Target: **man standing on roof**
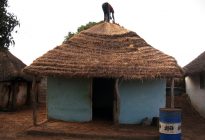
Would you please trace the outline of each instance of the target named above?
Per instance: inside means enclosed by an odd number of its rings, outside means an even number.
[[[111,18],[112,20],[113,18],[113,23],[115,23],[114,14],[114,10],[111,5],[107,2],[106,2],[102,4],[102,8],[104,13],[104,21],[109,22]],[[112,18],[111,16],[112,14]]]

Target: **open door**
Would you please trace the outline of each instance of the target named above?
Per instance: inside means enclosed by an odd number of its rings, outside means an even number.
[[[92,115],[93,120],[111,121],[114,121],[114,105],[115,83],[115,79],[107,78],[93,78],[92,85]]]

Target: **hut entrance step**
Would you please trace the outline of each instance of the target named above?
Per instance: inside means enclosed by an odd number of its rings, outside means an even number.
[[[114,99],[115,79],[99,78],[94,78],[92,82],[92,116],[93,120],[111,121],[113,121],[113,117]]]

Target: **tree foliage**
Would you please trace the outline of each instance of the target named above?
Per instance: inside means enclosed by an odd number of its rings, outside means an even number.
[[[82,26],[78,27],[77,32],[78,33],[84,30],[88,29],[93,26],[99,23],[96,22],[90,22],[85,25],[80,25]]]
[[[17,25],[20,25],[18,19],[17,21],[17,17],[12,13],[9,13],[7,10],[8,4],[8,0],[0,0],[0,49],[8,49],[10,45],[14,45],[15,44],[14,40],[12,36],[12,32]]]
[[[84,30],[88,29],[93,26],[102,22],[90,22],[85,25],[81,25],[80,28],[79,26],[76,33],[72,32],[68,32],[68,34],[69,35],[65,36],[65,38],[64,42],[72,37],[77,34]]]

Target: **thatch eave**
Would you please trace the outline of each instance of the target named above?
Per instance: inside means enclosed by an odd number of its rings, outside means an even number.
[[[198,74],[204,72],[205,72],[205,51],[202,53],[192,61],[184,67],[183,66],[184,73],[185,71],[185,76]]]
[[[28,81],[32,80],[30,78],[30,77],[23,72],[23,68],[26,66],[23,62],[13,55],[7,50],[0,50],[0,82],[9,81],[18,80],[20,79]]]

